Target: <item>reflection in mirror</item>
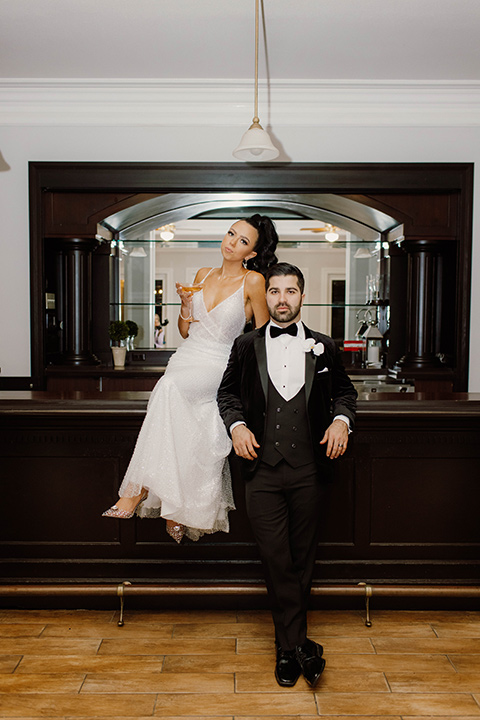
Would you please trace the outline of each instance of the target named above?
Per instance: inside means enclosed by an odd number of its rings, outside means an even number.
[[[389,267],[388,244],[378,235],[376,240],[362,238],[340,227],[314,219],[287,219],[274,217],[280,239],[277,254],[279,259],[299,266],[306,277],[306,294],[302,317],[306,324],[333,337],[341,347],[345,341],[361,338],[370,326],[378,328],[381,336],[388,332],[388,289]],[[133,237],[131,231],[112,243],[112,256],[116,267],[111,312],[112,319],[133,320],[140,328],[133,342],[136,349],[175,349],[182,341],[177,326],[179,304],[174,282],[191,282],[199,268],[221,266],[220,244],[233,221],[247,214],[240,210],[239,214],[218,218],[197,218],[179,221],[143,232],[141,236]]]

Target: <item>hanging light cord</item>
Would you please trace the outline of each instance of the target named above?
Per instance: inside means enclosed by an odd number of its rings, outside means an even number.
[[[259,35],[259,0],[255,0],[255,93],[254,110],[254,114],[253,123],[259,123],[258,110],[258,57]]]
[[[260,0],[255,0],[255,81],[254,104],[254,115],[252,124],[244,134],[239,145],[233,152],[234,157],[245,161],[266,160],[271,160],[279,156],[279,151],[273,144],[267,132],[261,127],[258,115],[258,68],[259,46],[259,8]]]

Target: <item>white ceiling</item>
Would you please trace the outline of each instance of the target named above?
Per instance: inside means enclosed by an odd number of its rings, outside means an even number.
[[[254,38],[254,0],[0,0],[0,78],[253,78]],[[272,79],[474,80],[480,78],[480,0],[275,0],[263,0],[266,29],[269,73]],[[265,54],[262,44],[259,75],[266,77]]]

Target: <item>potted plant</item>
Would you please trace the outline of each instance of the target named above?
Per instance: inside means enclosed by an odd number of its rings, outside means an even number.
[[[120,320],[110,321],[109,332],[109,336],[112,342],[112,347],[111,347],[113,358],[114,367],[124,367],[126,354],[127,349],[125,345],[120,344],[129,337],[130,332],[129,327],[126,322]]]
[[[134,339],[138,334],[138,324],[131,320],[126,320],[126,323],[129,329],[129,335],[127,339],[127,350],[134,350]]]

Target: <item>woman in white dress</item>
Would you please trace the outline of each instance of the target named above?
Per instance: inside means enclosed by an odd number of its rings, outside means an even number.
[[[119,492],[119,501],[102,515],[124,519],[131,518],[135,512],[142,517],[165,517],[167,532],[179,543],[184,535],[196,541],[203,534],[229,530],[228,513],[234,507],[228,462],[231,443],[217,409],[216,394],[225,369],[234,339],[242,332],[246,323],[252,321],[258,328],[268,320],[263,272],[276,261],[275,250],[278,238],[273,222],[267,217],[256,214],[249,218],[235,222],[225,235],[221,247],[223,261],[220,268],[202,268],[197,272],[194,283],[204,285],[198,293],[188,292],[177,282],[177,291],[182,301],[178,323],[180,334],[186,339],[171,358],[164,375],[157,383],[150,397],[146,416],[137,440],[134,452]]]

